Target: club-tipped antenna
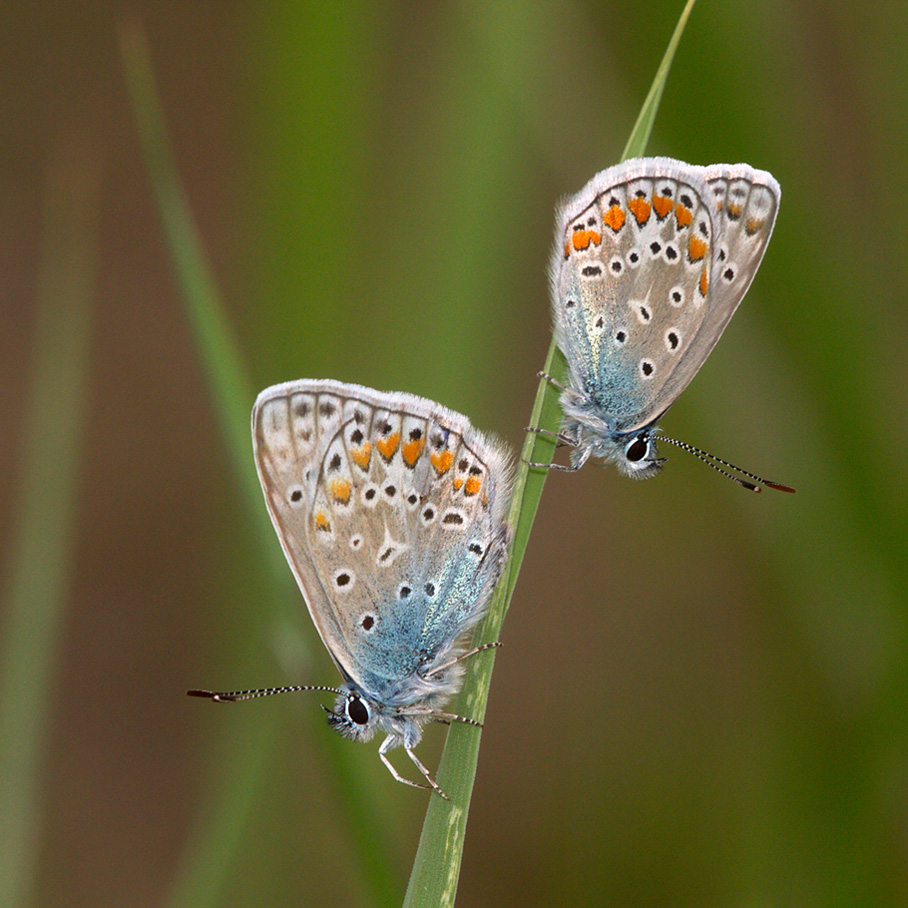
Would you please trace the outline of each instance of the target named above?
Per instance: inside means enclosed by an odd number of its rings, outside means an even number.
[[[796,490],[788,486],[765,479],[716,456],[687,443],[677,440],[665,435],[659,434],[656,441],[665,441],[689,453],[713,469],[747,489],[758,493],[762,491],[761,487],[729,472],[724,467],[734,470],[751,479],[770,488],[780,491],[794,494]]]
[[[280,694],[307,691],[316,691],[331,692],[342,696],[345,692],[336,688],[324,686],[310,686],[288,686],[260,689],[237,691],[220,692],[198,689],[187,690],[187,695],[190,696],[210,699],[219,702],[235,702]]]

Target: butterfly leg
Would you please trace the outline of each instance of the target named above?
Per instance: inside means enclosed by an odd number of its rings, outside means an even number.
[[[529,467],[533,467],[572,473],[581,469],[589,458],[591,453],[591,447],[587,447],[579,451],[575,461],[567,465],[563,465],[552,463],[532,462],[524,461]]]
[[[556,433],[545,429],[528,426],[523,431],[531,432],[551,438],[558,441],[559,447],[565,445],[576,446],[576,442],[564,433],[560,432]]]
[[[436,722],[448,725],[455,721],[470,725],[479,728],[484,728],[483,723],[477,721],[473,719],[456,714],[435,711],[429,714],[430,720]]]
[[[433,670],[422,677],[428,678],[438,674],[457,663],[465,660],[481,652],[491,649],[501,647],[501,642],[491,642],[476,647],[432,669]]]
[[[450,799],[431,776],[429,771],[421,762],[412,750],[405,746],[406,752],[414,764],[424,776],[433,790],[437,792],[443,799],[450,800]],[[417,787],[425,788],[426,786],[418,785]],[[409,784],[417,784],[412,782]]]
[[[580,427],[575,423],[569,423],[557,433],[549,430],[536,427],[525,427],[525,431],[535,433],[556,441],[558,447],[565,445],[575,448],[579,448],[581,444],[580,433]],[[569,472],[576,472],[585,462],[589,455],[589,448],[580,453],[579,461],[570,465],[561,465],[550,462],[543,462],[523,461],[530,467]],[[563,387],[544,373],[538,373],[548,378],[558,387]]]
[[[558,446],[565,445],[573,447],[577,447],[579,443],[577,439],[571,437],[564,432],[555,433],[544,429],[532,427],[526,427],[525,431],[534,433],[555,439],[558,443]],[[577,466],[569,465],[561,465],[549,462],[550,463],[523,461],[530,467],[549,469],[567,472],[575,472],[582,464],[582,463]],[[586,458],[583,458],[584,463]]]
[[[556,388],[562,391],[568,390],[568,388],[559,382],[550,375],[544,371],[538,371],[537,376],[545,380]]]
[[[548,430],[535,427],[526,427],[525,431],[539,434],[556,440],[559,446],[563,445],[578,446],[579,441],[562,431],[557,433]],[[580,466],[567,466],[551,463],[524,461],[530,467],[549,469],[567,472],[575,472]],[[537,376],[545,380],[554,387],[563,392],[572,391],[545,371],[538,371]]]
[[[429,781],[431,785],[425,785],[415,782],[400,775],[394,766],[392,765],[387,756],[387,752],[399,743],[399,739],[392,735],[389,735],[382,744],[379,749],[379,755],[382,761],[393,777],[397,781],[421,789],[437,788],[437,786],[429,776],[428,772],[416,758],[413,753],[409,748],[405,748],[408,754],[414,761]]]
[[[555,470],[565,472],[575,472],[581,467],[570,465],[564,465],[553,463],[551,463],[524,461],[528,467],[535,468],[540,468],[550,470]]]

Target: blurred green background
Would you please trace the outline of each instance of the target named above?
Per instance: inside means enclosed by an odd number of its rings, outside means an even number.
[[[275,537],[263,553],[217,420],[149,185],[119,57],[118,28],[128,19],[144,26],[179,171],[254,392],[276,381],[323,376],[434,397],[519,447],[550,338],[546,271],[556,201],[617,161],[679,14],[682,3],[243,4],[158,2],[6,3],[0,12],[0,382],[0,646],[6,758],[23,774],[0,777],[0,847],[23,878],[12,906],[370,905],[374,891],[357,850],[372,836],[381,842],[386,891],[402,893],[427,798],[392,781],[371,745],[334,741],[314,695],[223,708],[185,698],[185,688],[337,683],[287,571],[278,606],[265,576],[280,551]],[[905,183],[902,173],[908,138],[908,6],[902,3],[698,2],[675,60],[648,152],[704,163],[745,161],[775,174],[784,192],[775,234],[753,288],[706,365],[662,424],[665,431],[798,489],[797,496],[750,495],[676,450],[659,478],[640,484],[594,466],[549,480],[497,658],[465,850],[459,905],[908,905],[908,544]],[[419,752],[435,767],[445,730],[431,729]],[[33,688],[12,703],[8,692],[41,661]],[[34,735],[37,751],[18,748],[15,729]],[[16,822],[25,836],[2,844]],[[33,652],[8,642],[39,639]],[[32,578],[60,577],[49,591]]]

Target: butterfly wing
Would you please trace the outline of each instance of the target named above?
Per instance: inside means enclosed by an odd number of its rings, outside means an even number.
[[[701,169],[702,178],[707,183],[711,205],[716,214],[716,235],[713,266],[708,295],[709,316],[682,358],[684,371],[694,375],[715,345],[748,289],[762,260],[773,230],[781,195],[779,184],[768,172],[754,169],[745,164],[715,165]]]
[[[320,635],[345,676],[367,691],[386,691],[444,651],[479,618],[497,580],[507,543],[504,514],[509,492],[510,468],[504,451],[473,428],[465,417],[424,398],[398,393],[386,394],[334,381],[303,381],[273,387],[260,394],[253,415],[256,462],[272,520]]]
[[[702,308],[702,317],[688,344],[679,350],[678,360],[660,391],[654,419],[676,399],[697,373],[721,336],[748,289],[762,260],[773,229],[780,199],[780,186],[768,172],[756,170],[744,164],[695,168],[707,186],[707,197],[714,214],[715,230],[711,268],[707,284],[706,304]]]
[[[590,401],[615,434],[630,432],[654,423],[683,391],[719,338],[752,279],[769,238],[778,202],[778,186],[769,175],[745,166],[702,168],[665,158],[633,159],[599,174],[561,209],[551,270],[556,338],[570,366],[572,386]],[[723,256],[735,262],[731,279],[722,280]],[[733,209],[726,204],[734,196]]]

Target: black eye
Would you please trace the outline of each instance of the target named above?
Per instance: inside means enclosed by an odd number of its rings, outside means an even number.
[[[642,437],[638,437],[626,447],[625,456],[629,462],[638,462],[646,455],[648,448],[648,442]]]
[[[367,724],[369,720],[369,709],[359,697],[354,696],[349,698],[346,703],[346,711],[349,718],[354,724],[361,725]]]

